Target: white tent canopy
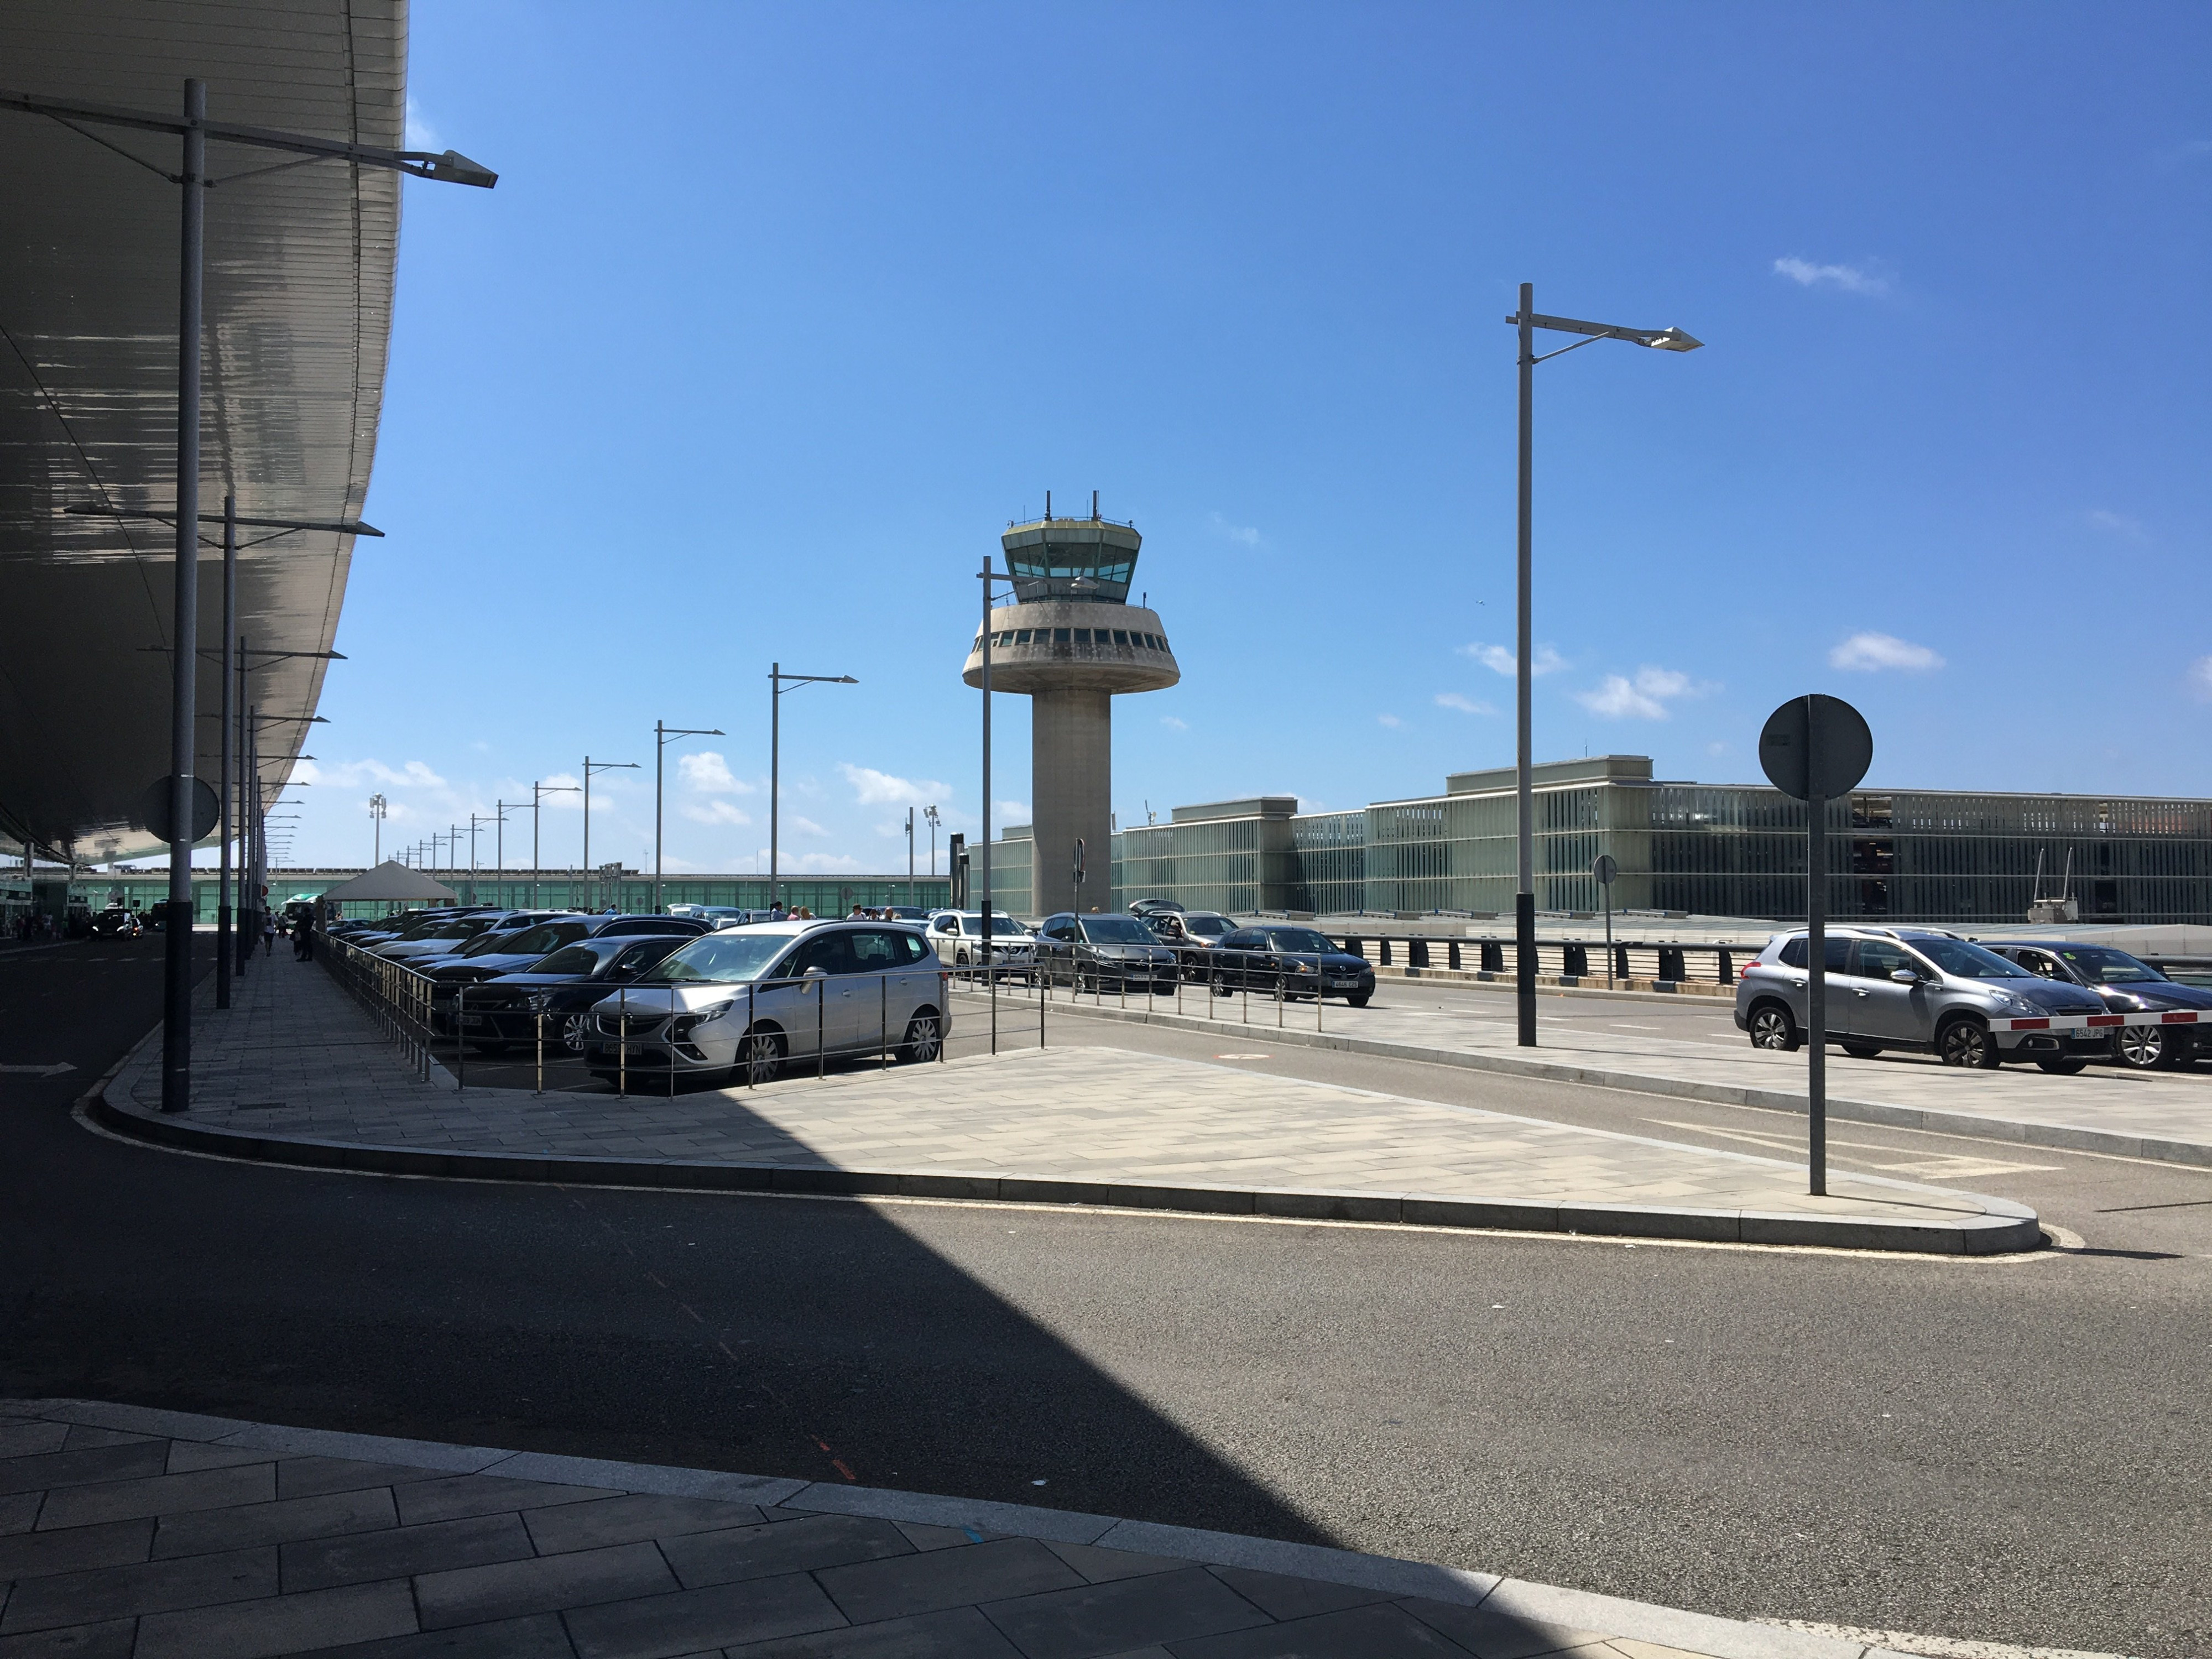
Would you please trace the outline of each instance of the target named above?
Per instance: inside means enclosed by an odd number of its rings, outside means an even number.
[[[323,904],[413,901],[458,902],[459,894],[421,872],[389,860],[358,877],[328,890],[319,896]]]

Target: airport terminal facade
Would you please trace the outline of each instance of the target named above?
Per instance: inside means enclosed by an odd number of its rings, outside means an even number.
[[[2025,921],[2032,896],[2056,895],[2068,870],[2082,922],[2174,923],[2212,921],[2212,800],[1864,788],[1828,806],[1829,914],[1838,920],[1978,924]],[[1514,773],[1508,768],[1450,775],[1442,793],[1343,811],[1299,813],[1293,797],[1267,797],[1175,808],[1168,823],[1120,830],[1112,842],[1115,903],[1160,896],[1200,909],[1328,913],[1454,911],[1510,915],[1514,885]],[[1617,860],[1613,907],[1790,921],[1804,915],[1805,805],[1767,787],[1655,781],[1648,757],[1609,755],[1535,768],[1537,904],[1545,912],[1596,911],[1604,902],[1589,868],[1601,853]],[[1006,909],[1024,910],[1034,848],[1025,827],[994,843],[993,887]]]

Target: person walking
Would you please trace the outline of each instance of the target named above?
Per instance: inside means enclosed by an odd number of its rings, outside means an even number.
[[[311,963],[313,959],[315,929],[313,915],[303,915],[295,921],[295,932],[298,958]]]
[[[273,913],[264,911],[262,919],[263,939],[264,948],[264,957],[273,956],[273,943],[278,931]]]

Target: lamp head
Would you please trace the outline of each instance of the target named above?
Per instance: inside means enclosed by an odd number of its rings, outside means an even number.
[[[496,173],[450,149],[440,155],[427,159],[423,164],[423,176],[433,179],[484,188],[495,187],[498,177]]]
[[[1645,338],[1642,343],[1650,348],[1679,352],[1687,352],[1700,349],[1704,343],[1678,328],[1670,327]]]

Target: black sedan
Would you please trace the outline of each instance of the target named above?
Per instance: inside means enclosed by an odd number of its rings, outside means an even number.
[[[1178,979],[1177,952],[1164,945],[1134,915],[1080,915],[1063,913],[1047,918],[1037,933],[1036,945],[1037,962],[1051,982],[1070,984],[1079,990],[1111,989],[1173,994]]]
[[[1373,968],[1363,958],[1341,950],[1314,928],[1293,925],[1264,924],[1237,930],[1223,938],[1210,962],[1213,994],[1226,997],[1240,988],[1279,994],[1291,998],[1341,996],[1352,1007],[1365,1006],[1376,990]]]
[[[1991,943],[1988,948],[2045,978],[2084,988],[2099,998],[2112,1013],[2192,1012],[2212,1018],[2212,989],[2179,983],[2128,953],[2104,945],[2061,941],[2008,941]],[[2212,1024],[2124,1025],[2114,1030],[2110,1039],[2112,1057],[2123,1066],[2136,1070],[2164,1069],[2189,1063],[2212,1052]]]
[[[542,1031],[549,1050],[571,1054],[582,1053],[584,1012],[697,937],[696,929],[658,934],[624,934],[590,938],[563,946],[523,971],[507,974],[468,988],[453,1011],[461,1036],[469,1042],[492,1051],[535,1045]]]

